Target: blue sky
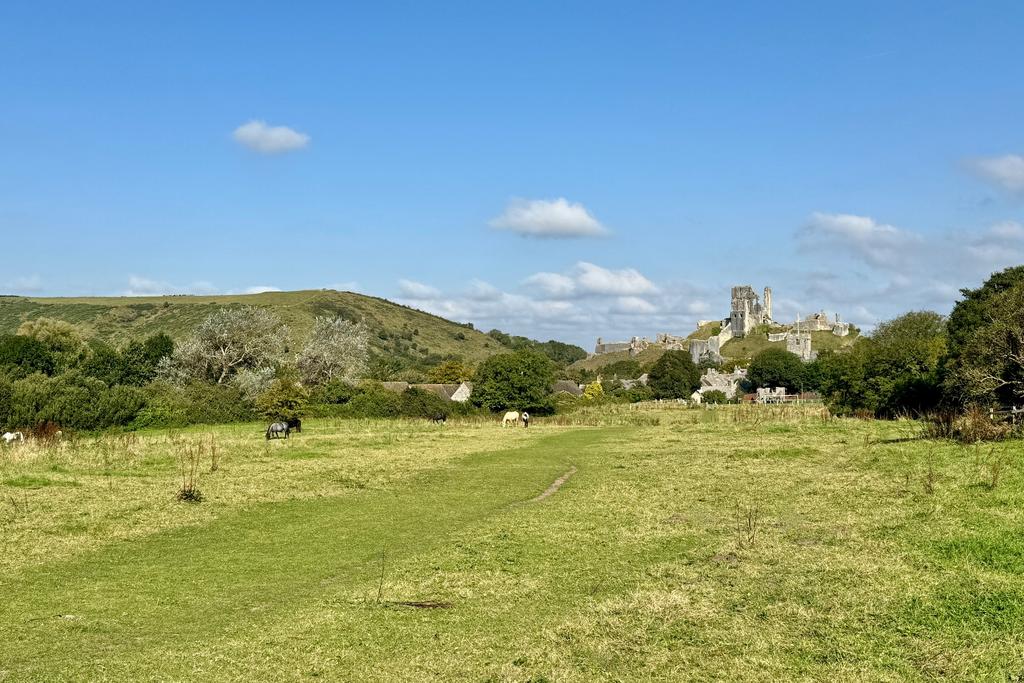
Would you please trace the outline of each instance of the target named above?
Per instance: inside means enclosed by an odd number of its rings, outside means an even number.
[[[777,319],[825,308],[865,327],[909,309],[949,310],[959,287],[975,285],[995,269],[1024,262],[1024,60],[1020,56],[1021,3],[608,3],[594,2],[284,4],[176,3],[3,3],[0,10],[0,235],[6,257],[0,290],[37,296],[343,287],[396,300],[485,327],[591,345],[594,338],[688,332],[696,319],[724,316],[731,284],[772,285]]]

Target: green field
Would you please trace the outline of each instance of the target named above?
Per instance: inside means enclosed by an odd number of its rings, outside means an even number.
[[[316,316],[337,316],[365,322],[370,330],[372,346],[379,351],[412,357],[456,355],[473,364],[503,350],[500,344],[483,333],[433,315],[382,299],[354,293],[329,290],[309,290],[292,292],[271,292],[247,295],[61,298],[0,297],[0,334],[14,333],[22,322],[40,317],[56,318],[78,325],[86,334],[117,343],[143,338],[154,333],[163,332],[178,340],[185,338],[207,317],[221,307],[251,305],[269,308],[289,327],[296,345],[306,338]]]
[[[976,447],[921,439],[918,424],[827,419],[820,408],[733,406],[717,410],[671,407],[611,408],[539,420],[529,429],[501,429],[496,422],[309,421],[293,440],[266,442],[260,424],[89,438],[47,446],[38,443],[0,447],[0,680],[445,680],[516,681],[665,680],[1019,680],[1024,674],[1024,493],[1019,442]],[[179,454],[202,443],[198,503],[178,503]],[[548,487],[571,472],[560,489]]]

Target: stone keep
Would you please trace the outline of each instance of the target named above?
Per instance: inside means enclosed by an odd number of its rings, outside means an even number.
[[[745,285],[732,287],[731,298],[730,326],[733,337],[744,337],[759,325],[771,322],[771,289],[766,287],[764,291],[764,305],[751,286]]]

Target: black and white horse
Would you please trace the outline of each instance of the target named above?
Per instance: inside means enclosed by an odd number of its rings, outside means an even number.
[[[269,440],[272,438],[283,438],[288,439],[291,430],[287,422],[275,422],[270,424],[266,432],[266,439]]]

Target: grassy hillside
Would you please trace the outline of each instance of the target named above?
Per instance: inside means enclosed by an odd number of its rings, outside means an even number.
[[[658,360],[664,352],[663,348],[656,346],[652,346],[635,356],[630,356],[629,352],[625,351],[596,355],[572,364],[571,368],[592,370],[596,370],[619,361],[628,360],[635,360],[643,366],[647,366],[652,364]]]
[[[296,343],[305,338],[317,315],[336,315],[365,322],[371,331],[371,341],[375,351],[397,354],[415,359],[436,356],[457,355],[474,364],[503,348],[497,341],[480,332],[442,318],[381,299],[354,293],[329,290],[309,290],[292,292],[274,292],[248,295],[55,298],[0,297],[0,333],[13,333],[22,322],[40,317],[51,317],[74,323],[90,334],[115,344],[163,331],[178,340],[187,336],[205,318],[220,307],[253,305],[269,308],[287,324]]]
[[[733,339],[726,343],[722,349],[722,355],[727,358],[736,359],[749,359],[768,348],[786,348],[786,341],[769,342],[765,334],[752,334],[743,338]],[[811,332],[812,338],[812,350],[819,353],[825,350],[835,350],[852,344],[858,336],[852,334],[846,337],[838,337],[827,331]]]

